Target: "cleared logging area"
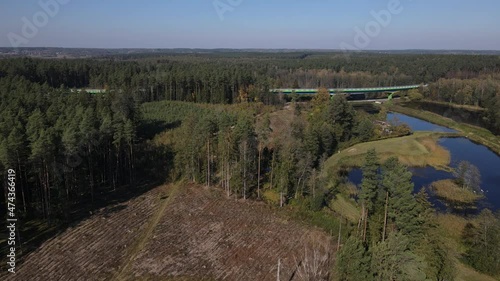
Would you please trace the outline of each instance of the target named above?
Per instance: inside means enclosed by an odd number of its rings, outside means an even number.
[[[16,268],[16,274],[7,274],[3,280],[108,280],[126,257],[127,249],[138,237],[148,222],[148,218],[156,211],[166,187],[159,187],[127,202],[102,209],[90,218],[71,228],[41,245],[38,249],[23,258],[23,263]]]
[[[7,276],[6,280],[212,280],[276,280],[279,262],[280,280],[303,280],[314,275],[313,280],[322,280],[333,266],[333,248],[330,238],[324,233],[293,221],[289,221],[266,204],[227,198],[221,191],[192,185],[159,187],[125,204],[107,208],[75,227],[54,238],[26,257],[17,270],[17,274]]]

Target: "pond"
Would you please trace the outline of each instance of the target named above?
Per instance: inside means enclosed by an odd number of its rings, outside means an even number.
[[[500,157],[483,145],[477,144],[465,138],[443,138],[439,140],[440,145],[450,151],[451,157],[451,167],[456,168],[460,161],[467,161],[478,167],[481,174],[481,188],[484,192],[486,198],[478,203],[479,209],[488,208],[494,210],[500,210]],[[423,187],[428,187],[432,182],[440,180],[454,178],[451,173],[437,170],[431,167],[423,168],[410,168],[413,174],[412,180],[415,186],[415,192],[417,192]],[[402,122],[408,124],[413,131],[426,131],[457,132],[454,130],[427,122],[422,120],[401,114],[395,113],[389,113],[387,118],[389,122]],[[361,184],[362,174],[361,169],[354,169],[348,174],[348,179],[352,182],[357,185]],[[445,208],[443,204],[434,198],[430,200],[440,209]]]

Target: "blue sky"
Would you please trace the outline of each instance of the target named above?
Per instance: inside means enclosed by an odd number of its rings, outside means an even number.
[[[18,42],[19,46],[122,48],[296,48],[340,49],[342,45],[362,49],[461,49],[500,50],[500,0],[473,1],[469,0],[400,0],[401,13],[392,14],[390,22],[384,27],[375,21],[372,12],[387,11],[389,3],[396,0],[141,0],[0,0],[0,46],[9,47],[11,42]],[[47,22],[43,25],[44,10],[39,3],[68,2],[58,5],[58,13],[46,16]],[[364,32],[371,22],[380,26],[361,44],[354,39],[361,37],[355,30]],[[37,28],[37,32],[22,33],[26,27],[26,20]],[[218,3],[219,13],[213,3]],[[38,23],[33,18],[38,14]],[[223,7],[229,8],[223,13]]]

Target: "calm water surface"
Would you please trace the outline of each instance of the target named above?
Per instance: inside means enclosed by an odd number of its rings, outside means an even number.
[[[486,198],[479,203],[479,208],[489,208],[493,210],[500,210],[500,157],[486,147],[475,143],[465,138],[443,138],[439,140],[440,145],[450,151],[451,157],[451,167],[457,167],[460,161],[468,161],[479,168],[481,175],[481,187],[483,190]],[[440,180],[453,178],[453,174],[446,172],[437,170],[431,167],[423,168],[410,168],[413,174],[412,179],[414,183],[416,192],[422,188],[429,186],[432,182]],[[413,131],[427,131],[450,132],[457,132],[451,129],[430,123],[422,120],[397,113],[389,113],[387,118],[389,122],[402,122],[408,124]],[[353,169],[348,176],[349,180],[357,185],[361,184],[362,174],[361,169]],[[430,200],[439,208],[444,207],[441,203],[434,199]]]
[[[394,123],[406,123],[414,131],[427,131],[444,132],[448,132],[453,133],[458,131],[452,129],[434,124],[420,119],[401,114],[397,113],[387,113],[387,121]]]

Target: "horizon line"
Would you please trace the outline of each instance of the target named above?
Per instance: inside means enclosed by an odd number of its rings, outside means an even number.
[[[187,50],[257,50],[288,50],[295,51],[293,50],[304,51],[331,51],[346,52],[344,51],[353,52],[365,52],[388,51],[482,51],[480,52],[491,51],[500,52],[500,49],[463,49],[459,48],[451,49],[435,48],[437,49],[429,48],[419,48],[411,49],[413,48],[397,49],[344,49],[316,48],[277,48],[255,47],[232,48],[230,47],[205,48],[201,47],[84,47],[40,46],[13,47],[11,46],[0,46],[0,49],[39,49],[43,48],[48,49],[89,49],[112,50]]]

